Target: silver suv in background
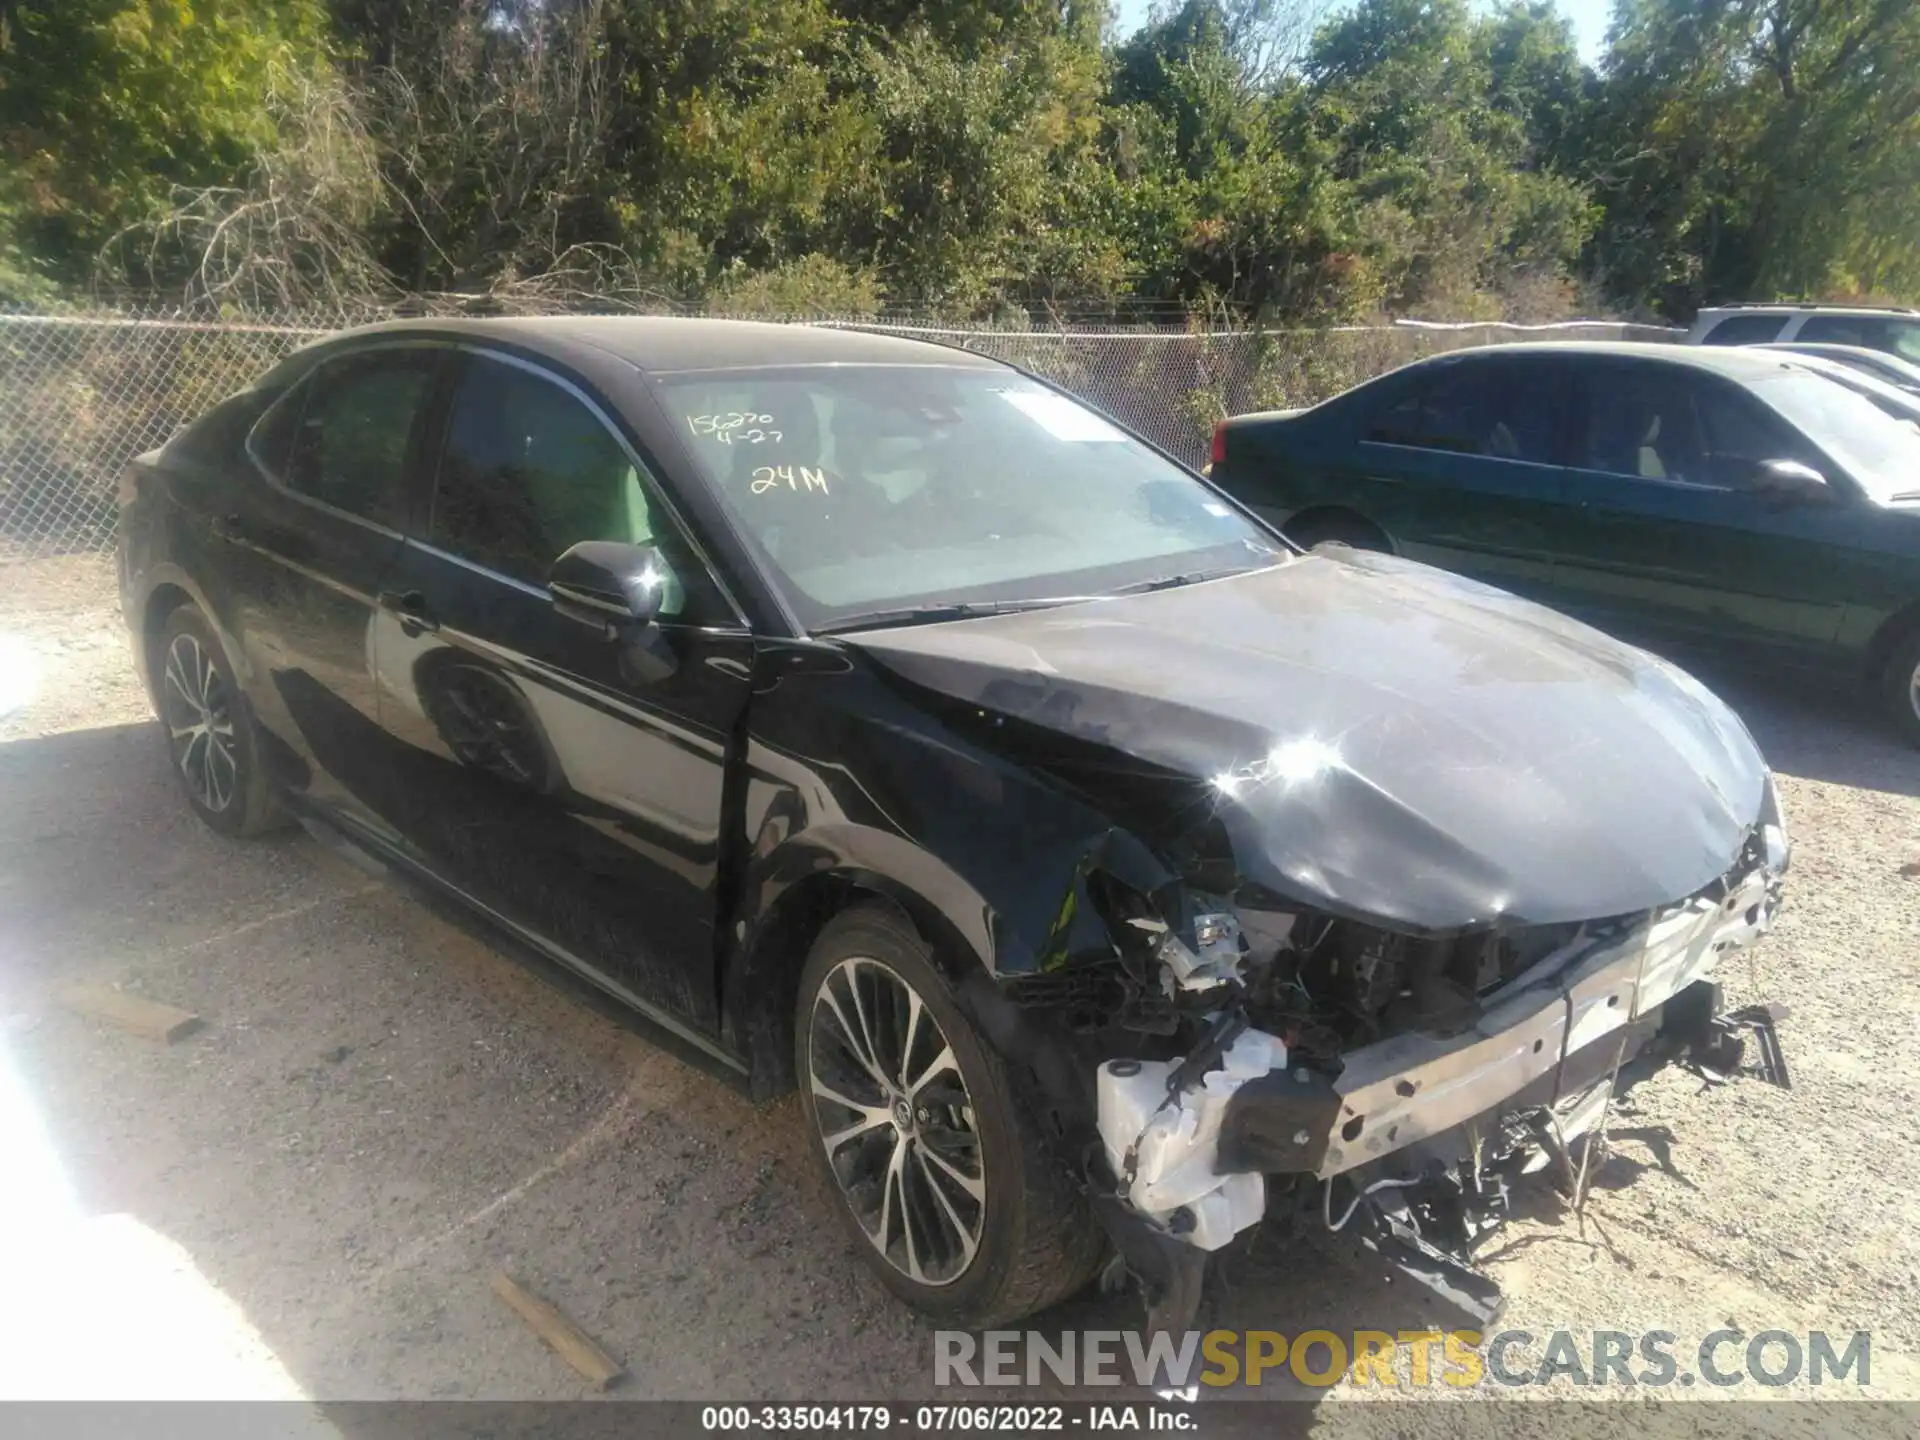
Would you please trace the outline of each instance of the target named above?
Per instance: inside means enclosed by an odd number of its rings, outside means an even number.
[[[1833,305],[1781,303],[1732,305],[1702,309],[1686,337],[1686,344],[1743,345],[1777,342],[1815,343],[1854,346],[1885,352],[1909,361],[1920,362],[1920,310],[1903,307],[1876,308]]]

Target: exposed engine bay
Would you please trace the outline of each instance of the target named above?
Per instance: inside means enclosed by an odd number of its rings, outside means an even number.
[[[1504,1218],[1519,1180],[1552,1170],[1566,1191],[1581,1193],[1614,1099],[1639,1079],[1677,1061],[1718,1079],[1744,1073],[1787,1083],[1769,1009],[1726,1015],[1711,974],[1722,959],[1765,933],[1778,907],[1788,845],[1777,824],[1761,823],[1728,873],[1691,897],[1653,911],[1588,921],[1417,937],[1287,904],[1251,886],[1226,896],[1188,889],[1146,897],[1096,872],[1089,887],[1114,939],[1112,954],[1017,980],[1008,991],[1022,1006],[1045,1006],[1095,1050],[1099,1150],[1088,1183],[1107,1192],[1109,1229],[1121,1215],[1148,1228],[1157,1242],[1125,1256],[1147,1291],[1155,1326],[1183,1329],[1197,1303],[1205,1258],[1268,1215],[1290,1210],[1323,1232],[1347,1234],[1481,1320],[1498,1312],[1498,1291],[1472,1267],[1471,1249]]]

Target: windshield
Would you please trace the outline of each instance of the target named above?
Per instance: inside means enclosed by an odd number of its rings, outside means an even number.
[[[1099,595],[1266,566],[1289,552],[1192,476],[1083,406],[1012,372],[955,366],[833,366],[699,372],[658,381],[672,420],[682,426],[705,476],[778,572],[793,608],[808,629],[820,630],[918,606],[984,605]]]
[[[1920,426],[1911,419],[1895,417],[1858,391],[1833,379],[1801,370],[1752,381],[1754,392],[1792,422],[1878,500],[1920,492]]]

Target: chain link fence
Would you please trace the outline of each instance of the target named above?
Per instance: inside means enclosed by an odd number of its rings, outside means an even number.
[[[298,315],[249,320],[195,318],[172,312],[0,315],[0,563],[111,547],[114,538],[117,478],[131,458],[164,442],[175,430],[258,375],[287,353],[331,331],[388,316],[373,314]],[[1225,414],[1311,404],[1384,371],[1442,349],[1538,338],[1671,340],[1677,332],[1605,321],[1548,326],[1403,324],[1306,330],[1227,330],[971,329],[864,319],[814,321],[884,331],[979,351],[1040,374],[1108,411],[1173,454],[1196,464],[1203,459],[1210,425]]]

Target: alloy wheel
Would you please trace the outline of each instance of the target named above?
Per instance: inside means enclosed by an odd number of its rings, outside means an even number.
[[[178,633],[169,644],[164,671],[163,714],[174,759],[192,796],[209,812],[225,812],[239,792],[239,762],[231,691],[208,653],[195,635]]]
[[[986,1175],[972,1101],[950,1043],[923,999],[905,979],[877,960],[857,956],[842,961],[827,974],[813,999],[809,1053],[812,1105],[830,1168],[863,1233],[890,1265],[919,1284],[949,1285],[968,1270],[981,1246],[986,1216]]]

